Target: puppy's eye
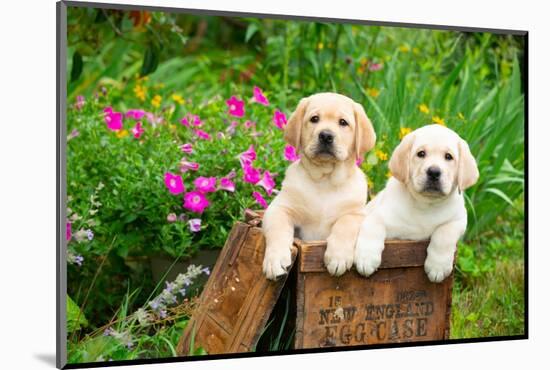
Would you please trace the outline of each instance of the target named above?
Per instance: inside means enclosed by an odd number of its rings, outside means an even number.
[[[315,123],[319,122],[319,116],[317,115],[315,115],[310,118],[310,122]]]
[[[339,125],[342,126],[347,126],[349,125],[347,121],[344,119],[340,119],[339,121]]]
[[[417,157],[422,158],[424,158],[426,156],[426,152],[424,151],[420,151],[417,153]]]
[[[447,153],[445,154],[445,158],[448,162],[449,161],[453,160],[453,156],[449,153]]]

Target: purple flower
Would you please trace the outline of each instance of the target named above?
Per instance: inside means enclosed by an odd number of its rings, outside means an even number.
[[[171,213],[167,215],[167,221],[171,223],[175,222],[176,220],[177,222],[177,217],[175,213]]]
[[[216,177],[198,177],[194,182],[195,188],[199,191],[203,193],[215,192],[216,188],[216,181],[217,181]]]
[[[92,230],[88,229],[86,232],[86,237],[87,235],[88,240],[91,240],[89,241],[93,240],[94,236],[94,234]]]
[[[201,270],[207,275],[211,275],[209,274],[211,273],[209,267],[205,267]]]
[[[286,145],[284,151],[284,156],[285,160],[293,162],[299,159],[300,158],[298,153],[297,153],[295,148],[291,145]]]
[[[193,152],[193,148],[192,144],[188,143],[181,145],[180,148],[182,151],[183,152],[189,154]]]
[[[228,177],[224,177],[220,179],[220,184],[219,189],[225,190],[230,192],[234,192],[235,190],[235,185],[233,181]]]
[[[256,102],[265,106],[267,106],[270,104],[269,103],[268,99],[264,96],[262,91],[259,87],[255,86],[254,85],[253,92],[253,100]]]
[[[253,192],[252,194],[256,201],[262,208],[266,209],[268,206],[266,201],[261,194],[257,192]]]
[[[125,117],[128,118],[136,120],[140,120],[144,116],[146,112],[140,109],[131,109],[126,112]]]
[[[266,170],[263,175],[262,179],[258,182],[257,181],[256,185],[262,186],[266,191],[268,195],[271,195],[273,190],[275,186],[276,185],[271,173],[270,172]]]
[[[238,117],[243,117],[244,113],[244,101],[240,100],[234,96],[231,97],[231,98],[226,101],[226,103],[229,109],[228,113],[233,116]]]
[[[276,127],[280,129],[283,129],[287,122],[287,120],[286,115],[282,112],[278,110],[275,110],[273,117],[273,121]]]
[[[189,222],[189,227],[191,232],[199,232],[201,229],[201,219],[190,219]]]

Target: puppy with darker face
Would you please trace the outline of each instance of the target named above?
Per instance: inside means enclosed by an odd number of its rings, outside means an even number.
[[[286,142],[295,147],[300,155],[300,159],[290,165],[286,172],[281,191],[270,204],[263,217],[263,230],[266,241],[266,249],[263,265],[263,270],[268,279],[275,279],[285,273],[291,262],[291,249],[296,230],[296,236],[306,241],[327,239],[327,248],[324,258],[325,265],[331,275],[341,275],[353,265],[354,248],[359,227],[364,216],[364,207],[367,196],[367,184],[364,173],[355,165],[357,158],[363,158],[366,152],[373,148],[376,138],[373,127],[362,106],[345,96],[333,93],[319,93],[301,100],[288,121],[284,134]]]
[[[467,212],[464,204],[463,191],[476,183],[479,175],[475,159],[471,154],[468,144],[453,131],[445,127],[435,124],[422,127],[405,136],[392,155],[389,165],[392,175],[385,187],[366,207],[366,214],[357,239],[354,262],[358,273],[369,276],[380,266],[385,239],[430,240],[424,267],[428,277],[433,282],[440,282],[451,273],[457,242],[466,230],[467,222]]]

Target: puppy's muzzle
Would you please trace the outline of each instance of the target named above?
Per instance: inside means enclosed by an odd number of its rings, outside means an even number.
[[[326,130],[322,130],[319,134],[319,143],[324,146],[328,147],[332,146],[332,145],[334,141],[334,134],[330,131]]]
[[[426,177],[427,179],[426,184],[424,190],[428,192],[441,192],[442,190],[440,180],[442,173],[440,168],[436,166],[430,166],[426,171]]]

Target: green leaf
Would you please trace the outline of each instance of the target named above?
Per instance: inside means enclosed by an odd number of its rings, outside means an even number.
[[[150,45],[146,50],[144,54],[143,62],[140,74],[142,77],[152,73],[157,69],[159,61],[159,51],[155,45]]]
[[[67,329],[68,333],[74,332],[82,327],[87,327],[88,323],[84,315],[77,304],[67,295]]]
[[[247,28],[245,36],[245,43],[248,43],[250,40],[258,30],[258,24],[256,23],[250,23]]]
[[[83,68],[83,63],[82,56],[79,51],[75,51],[73,54],[72,63],[71,73],[71,77],[70,82],[73,82],[77,80],[80,76],[82,72]]]

